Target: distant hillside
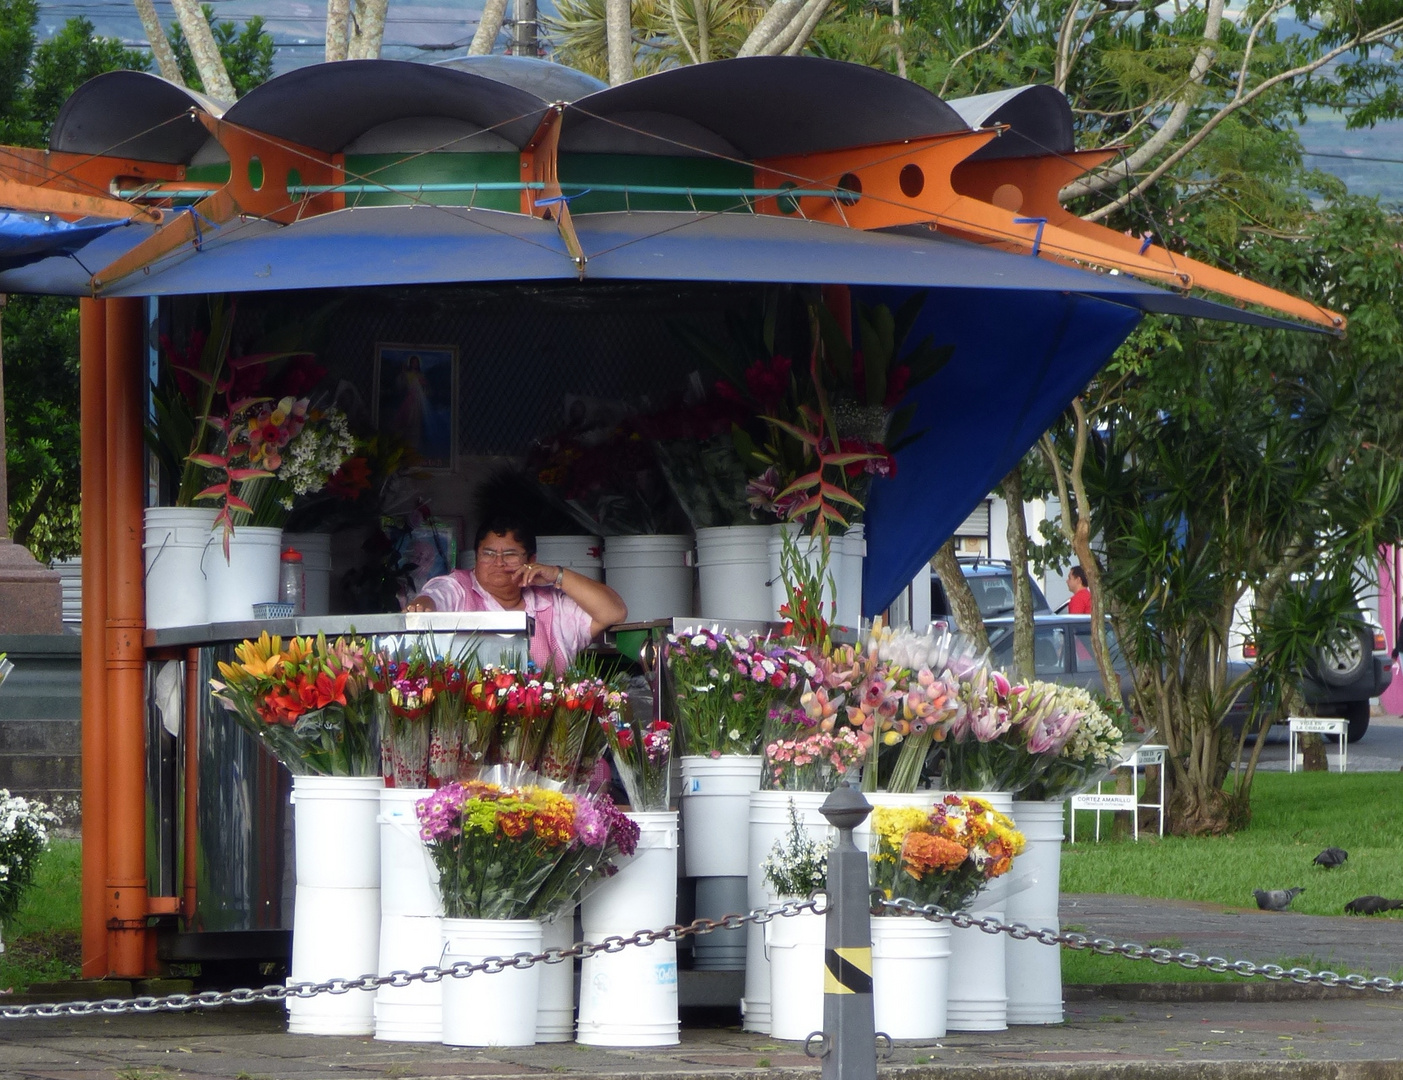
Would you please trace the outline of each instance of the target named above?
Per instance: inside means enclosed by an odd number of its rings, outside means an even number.
[[[1307,123],[1299,127],[1298,133],[1308,154],[1306,164],[1338,177],[1356,194],[1377,196],[1388,204],[1403,205],[1403,121],[1384,122],[1371,129],[1348,131],[1342,118],[1324,113],[1310,116]]]

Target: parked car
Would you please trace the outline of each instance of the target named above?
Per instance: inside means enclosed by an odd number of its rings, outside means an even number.
[[[1034,616],[1034,676],[1046,681],[1079,686],[1104,694],[1104,684],[1091,646],[1091,616],[1047,613]],[[985,619],[993,659],[997,665],[1007,668],[1013,666],[1013,617]],[[1122,701],[1132,702],[1133,682],[1112,628],[1107,625],[1107,642],[1120,685]],[[1233,705],[1224,721],[1238,731],[1247,722],[1249,707],[1243,695]],[[1248,665],[1238,661],[1229,661],[1228,678],[1233,680],[1246,672]]]
[[[961,569],[974,595],[986,624],[989,619],[1014,615],[1013,571],[1010,563],[1002,560],[972,559],[960,561]],[[931,570],[931,613],[933,619],[952,620],[955,615],[938,572]],[[1037,583],[1030,576],[1029,583],[1031,588],[1034,614],[1050,612],[1048,601]]]
[[[1371,699],[1377,697],[1390,685],[1392,677],[1392,659],[1388,651],[1384,631],[1361,614],[1350,636],[1339,646],[1321,646],[1315,659],[1301,675],[1304,699],[1317,716],[1344,718],[1348,723],[1347,741],[1354,744],[1364,736],[1370,723]],[[1249,640],[1243,646],[1243,655],[1252,660],[1256,655],[1255,644]]]

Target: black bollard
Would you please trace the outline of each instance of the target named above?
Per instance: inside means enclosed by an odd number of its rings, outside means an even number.
[[[869,879],[866,854],[854,846],[853,831],[873,809],[859,790],[842,784],[827,799],[820,810],[829,823],[838,829],[838,839],[828,856],[827,911],[824,986],[824,1049],[822,1065],[822,1080],[875,1080],[877,1073],[870,922]]]

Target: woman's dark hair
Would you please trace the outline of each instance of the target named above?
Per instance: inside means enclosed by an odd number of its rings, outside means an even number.
[[[1080,565],[1071,567],[1069,575],[1076,578],[1085,586],[1089,587],[1089,581],[1086,573],[1082,567]]]
[[[501,470],[488,478],[477,489],[474,499],[478,523],[473,544],[474,550],[478,549],[488,534],[514,535],[524,549],[528,559],[534,558],[536,553],[536,522],[538,518],[537,508],[540,498],[533,481],[528,477],[512,470]]]

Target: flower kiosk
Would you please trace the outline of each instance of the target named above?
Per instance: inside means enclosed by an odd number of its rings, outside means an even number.
[[[328,517],[317,535],[333,566],[331,615],[278,618],[276,545],[240,564],[208,536],[279,527],[279,498],[245,499],[243,485],[279,471],[305,427],[333,454],[341,430],[308,410],[339,410],[355,437],[408,445],[415,465],[375,472],[377,488],[471,525],[461,493],[485,461],[524,458],[557,414],[586,416],[596,403],[678,392],[699,364],[684,342],[710,336],[778,295],[851,343],[860,314],[883,303],[907,312],[908,330],[945,350],[920,385],[862,383],[860,447],[824,463],[869,473],[852,620],[879,614],[1148,311],[1285,326],[1277,318],[1187,295],[1195,284],[1334,333],[1344,325],[1335,314],[1066,213],[1056,192],[1108,155],[1076,151],[1067,102],[1048,86],[951,103],[880,71],[813,58],[751,58],[673,69],[614,88],[542,61],[483,56],[436,66],[361,60],[300,68],[225,105],[139,72],[105,74],[79,89],[62,109],[46,152],[8,148],[0,167],[12,219],[26,215],[41,237],[0,267],[0,289],[82,297],[84,974],[140,977],[171,961],[238,964],[280,956],[315,895],[345,913],[349,892],[373,888],[336,859],[321,872],[288,855],[289,754],[312,751],[261,744],[237,714],[271,717],[293,688],[303,714],[344,715],[350,686],[384,698],[378,783],[403,766],[405,789],[447,790],[472,738],[466,705],[452,727],[412,729],[431,710],[416,648],[434,639],[433,663],[470,649],[481,671],[521,648],[520,619],[396,615],[394,568],[382,552],[368,573],[358,533]],[[611,747],[642,806],[639,848],[675,865],[675,800],[635,748],[665,732],[592,733]],[[181,356],[195,395],[185,434],[242,432],[184,457],[148,452],[142,429],[180,419],[170,389],[149,377],[152,355]],[[148,596],[180,554],[196,571],[175,597],[194,601],[213,559],[231,569],[238,615],[212,617],[206,605],[148,622]],[[487,797],[471,790],[454,803],[375,804],[383,834]],[[319,387],[238,388],[309,351],[323,371]],[[774,374],[780,347],[797,351],[785,379],[813,379],[806,314],[790,338],[749,357]],[[934,709],[936,669],[927,682],[875,691],[871,704]],[[891,450],[883,411],[910,406],[912,431],[938,426],[941,436]],[[144,512],[166,506],[210,516],[151,538]],[[745,740],[727,724],[715,749],[760,763],[759,726]],[[544,858],[564,896],[587,892],[590,874]],[[258,682],[275,656],[309,678],[274,690]],[[751,476],[776,505],[796,490],[793,474]],[[814,453],[836,453],[816,426],[785,422]],[[351,655],[364,647],[409,666],[376,673]],[[236,665],[262,689],[239,702],[223,665]],[[336,485],[309,449],[297,482]],[[295,797],[299,831],[321,806],[309,784]],[[708,873],[743,887],[757,859]],[[407,536],[453,562],[432,528]],[[419,898],[393,912],[403,920],[434,918]],[[544,795],[529,811],[545,821],[566,811]],[[564,741],[574,779],[591,750]],[[596,892],[597,927],[622,929]],[[183,481],[189,463],[206,472],[192,494]],[[594,820],[597,807],[573,804],[572,820]],[[464,694],[443,674],[438,698]],[[408,999],[394,1022],[417,1023]],[[736,616],[776,615],[766,604]]]

